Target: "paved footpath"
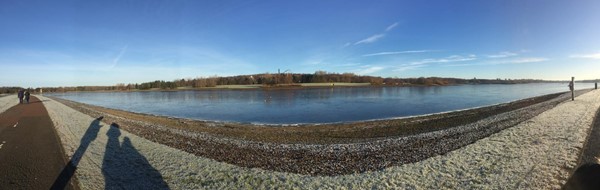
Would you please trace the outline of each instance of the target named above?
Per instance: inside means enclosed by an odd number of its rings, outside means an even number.
[[[0,189],[49,189],[53,184],[65,166],[66,163],[60,143],[51,120],[42,102],[37,98],[32,96],[29,104],[20,104],[13,107],[0,114]],[[75,189],[77,188],[70,184],[64,189]]]

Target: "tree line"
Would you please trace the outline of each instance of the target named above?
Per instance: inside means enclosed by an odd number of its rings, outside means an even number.
[[[170,81],[158,80],[150,82],[125,84],[121,83],[111,86],[87,86],[65,87],[55,87],[43,88],[45,92],[91,91],[114,91],[137,90],[162,89],[166,90],[171,89],[176,89],[182,87],[195,88],[214,87],[218,85],[260,85],[267,86],[290,85],[302,83],[369,83],[373,85],[408,86],[420,85],[431,86],[436,86],[466,84],[512,84],[542,82],[550,82],[548,81],[529,79],[520,79],[516,80],[506,79],[479,79],[475,78],[471,79],[432,77],[404,78],[390,77],[386,78],[375,76],[357,75],[353,73],[332,73],[324,71],[317,71],[311,74],[295,73],[267,73],[251,75],[244,75],[221,77],[216,76],[181,79]],[[5,93],[13,93],[23,88],[15,87],[0,87],[0,92]],[[34,90],[38,92],[39,88]]]
[[[0,94],[4,93],[9,94],[16,93],[20,90],[24,89],[25,88],[17,87],[0,87]],[[28,91],[33,92],[34,89],[29,88],[24,90],[30,90]]]

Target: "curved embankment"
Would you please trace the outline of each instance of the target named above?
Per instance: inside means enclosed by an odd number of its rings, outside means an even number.
[[[0,113],[1,113],[18,104],[19,103],[18,100],[17,96],[7,95],[9,96],[6,96],[0,97]]]
[[[158,143],[154,143],[125,131],[120,132],[119,142],[133,146],[129,151],[135,152],[146,160],[148,165],[161,174],[146,178],[148,182],[164,180],[171,188],[242,188],[247,187],[294,188],[322,188],[343,186],[353,188],[389,187],[400,188],[504,188],[508,187],[519,188],[559,188],[571,169],[575,166],[577,158],[597,109],[600,105],[600,91],[593,91],[580,96],[574,101],[565,101],[532,118],[463,147],[445,154],[434,156],[418,162],[389,167],[378,171],[334,176],[314,176],[270,171],[240,167],[193,155]],[[79,142],[95,119],[55,101],[46,101],[45,104],[56,126],[68,154],[72,154],[74,147],[79,146]],[[106,176],[112,176],[102,172],[100,168],[108,160],[102,160],[108,141],[106,136],[115,128],[100,122],[101,127],[95,140],[91,142],[79,165],[77,175],[82,187],[103,187]],[[238,153],[231,150],[222,150],[229,151],[229,156],[236,157]],[[322,144],[317,146],[337,146],[341,144]],[[194,134],[198,138],[203,138],[207,134]],[[292,144],[288,147],[303,146],[299,144]],[[402,139],[406,137],[392,138],[390,139]],[[223,141],[235,141],[230,138]],[[192,144],[184,139],[179,140]],[[161,132],[154,135],[161,136]]]
[[[416,162],[433,156],[440,155],[472,143],[480,139],[529,119],[551,108],[570,97],[565,94],[556,94],[516,101],[511,103],[463,111],[403,119],[360,122],[348,124],[331,124],[290,127],[279,127],[203,122],[151,116],[108,109],[57,99],[61,102],[83,113],[93,116],[104,116],[104,121],[118,123],[122,128],[144,138],[200,156],[244,167],[259,168],[276,171],[313,175],[338,175],[380,170],[393,166]],[[281,136],[289,138],[275,138]]]

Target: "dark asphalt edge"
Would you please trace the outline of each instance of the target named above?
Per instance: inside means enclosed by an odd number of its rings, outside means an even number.
[[[60,154],[62,155],[61,159],[62,157],[63,163],[66,165],[62,168],[66,167],[69,162],[70,158],[69,159],[63,146],[64,145],[63,141],[58,134],[57,130],[56,132],[56,127],[53,122],[52,118],[49,114],[42,100],[36,96],[31,95],[34,97],[38,99],[43,106],[43,108],[46,113],[52,122],[52,132],[55,137],[59,142],[60,143],[59,148]],[[73,190],[82,190],[79,186],[79,182],[75,174],[70,180],[69,184],[70,184]],[[52,101],[54,100],[50,100],[48,101]]]

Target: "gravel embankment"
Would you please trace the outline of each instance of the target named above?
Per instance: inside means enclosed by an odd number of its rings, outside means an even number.
[[[0,97],[0,113],[1,113],[18,104],[18,98],[15,96],[17,95],[13,96],[7,95],[9,96],[6,96]]]
[[[418,162],[390,167],[378,171],[336,176],[314,176],[270,171],[236,166],[197,156],[135,136],[125,131],[121,131],[117,142],[130,145],[135,148],[125,149],[124,154],[136,153],[148,163],[144,166],[153,168],[162,175],[162,179],[173,189],[193,189],[204,188],[208,189],[271,188],[308,188],[312,189],[341,188],[353,188],[357,189],[376,188],[429,189],[489,189],[507,188],[512,189],[555,189],[560,188],[572,168],[576,166],[579,153],[582,148],[597,109],[600,105],[600,91],[595,90],[580,96],[574,101],[566,101],[532,118],[463,147],[445,154],[431,157]],[[109,140],[107,133],[114,128],[100,122],[101,127],[96,138],[90,143],[79,165],[77,176],[83,188],[103,188],[106,174],[102,172],[104,163],[115,161],[106,158],[106,147]],[[55,123],[68,155],[79,146],[79,141],[94,119],[55,101],[43,102]],[[160,177],[139,176],[147,179],[148,184],[161,184]],[[124,174],[131,171],[120,171]],[[230,152],[233,156],[238,153]],[[302,145],[288,145],[293,147]],[[430,134],[423,137],[437,134]]]
[[[154,123],[138,120],[134,120],[98,110],[82,104],[75,104],[64,101],[63,102],[81,112],[94,116],[104,116],[109,121],[119,123],[123,128],[141,137],[203,157],[210,158],[218,161],[251,168],[260,168],[268,170],[313,175],[327,175],[331,176],[381,170],[393,166],[416,162],[460,148],[502,130],[513,126],[532,118],[545,111],[553,108],[558,104],[570,98],[565,94],[553,99],[511,111],[503,112],[469,123],[460,125],[445,129],[421,133],[414,135],[385,137],[363,142],[353,143],[320,144],[304,143],[277,143],[250,141],[204,133],[193,132],[160,125]],[[479,113],[471,113],[467,110],[464,117]],[[436,121],[440,123],[448,122],[449,119]]]

